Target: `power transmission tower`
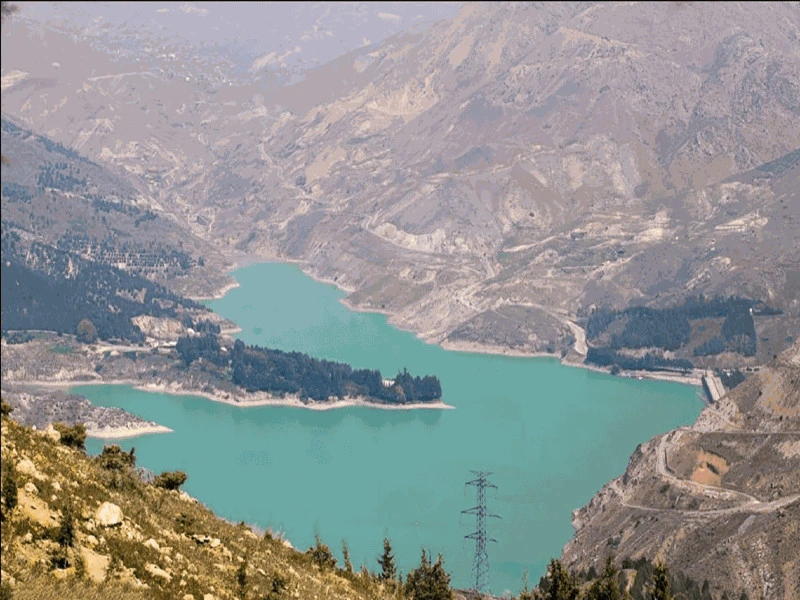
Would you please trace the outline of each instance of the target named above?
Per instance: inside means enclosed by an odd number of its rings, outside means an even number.
[[[488,513],[486,507],[486,492],[487,488],[497,489],[497,486],[489,482],[487,477],[491,472],[475,471],[470,471],[476,475],[475,479],[469,481],[464,485],[471,485],[477,487],[477,507],[462,511],[463,514],[476,515],[476,530],[472,533],[465,536],[466,539],[474,539],[476,544],[473,568],[473,572],[475,576],[475,591],[482,593],[488,591],[490,566],[486,546],[487,542],[497,542],[495,538],[488,537],[486,527],[486,518],[501,518],[499,515]]]

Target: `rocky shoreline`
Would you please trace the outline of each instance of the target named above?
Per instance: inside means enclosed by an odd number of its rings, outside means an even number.
[[[571,319],[565,318],[565,324],[575,335],[575,341],[572,348],[565,352],[549,352],[524,350],[477,341],[443,339],[438,341],[428,339],[418,331],[400,322],[400,315],[386,309],[369,308],[358,306],[345,297],[339,300],[348,310],[361,313],[378,314],[385,316],[388,323],[399,330],[411,333],[423,342],[437,345],[446,350],[453,351],[525,358],[551,358],[559,360],[565,366],[581,368],[611,375],[611,367],[602,367],[584,362],[588,346],[583,329]],[[620,370],[616,375],[621,377],[674,382],[700,387],[704,370],[695,368],[688,374],[665,371],[631,370]],[[340,282],[316,275],[305,262],[300,260],[271,257],[260,261],[256,260],[236,261],[230,256],[236,266],[234,270],[251,264],[281,262],[296,265],[307,276],[320,283],[333,286],[346,293],[353,293],[355,289],[343,286]],[[221,298],[230,290],[238,286],[223,286],[216,297]],[[223,332],[227,333],[238,333],[240,329]]]
[[[3,398],[14,410],[14,417],[17,422],[41,430],[54,423],[60,422],[70,425],[81,423],[85,425],[87,436],[100,439],[123,439],[148,434],[173,432],[172,429],[144,419],[121,409],[95,406],[82,396],[72,394],[60,389],[48,389],[48,386],[32,385],[15,387],[16,389],[3,389]]]
[[[385,410],[447,410],[456,408],[441,401],[421,403],[395,404],[375,402],[365,397],[332,398],[327,401],[305,401],[296,395],[277,396],[266,392],[248,392],[225,380],[221,380],[198,368],[186,368],[175,355],[174,348],[166,346],[140,346],[88,345],[77,342],[73,337],[44,334],[37,339],[21,344],[2,343],[2,394],[19,412],[15,415],[21,423],[42,428],[51,422],[84,423],[90,436],[105,439],[133,437],[153,433],[168,433],[170,429],[159,424],[142,419],[121,409],[96,407],[83,397],[70,394],[69,389],[83,385],[127,385],[143,391],[185,396],[194,396],[239,407],[281,406],[314,410],[328,410],[357,407]]]

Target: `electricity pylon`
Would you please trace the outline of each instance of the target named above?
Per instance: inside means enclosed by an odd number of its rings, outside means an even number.
[[[475,578],[475,591],[482,593],[488,591],[490,565],[486,546],[488,542],[497,542],[497,540],[487,536],[486,522],[487,518],[501,518],[499,515],[488,513],[486,507],[486,488],[493,488],[497,490],[497,486],[489,482],[487,477],[491,472],[475,471],[470,471],[476,475],[475,479],[469,481],[464,485],[472,485],[477,487],[477,506],[461,512],[465,514],[476,515],[476,530],[472,533],[465,536],[466,539],[474,539],[476,544],[473,566],[473,571]]]

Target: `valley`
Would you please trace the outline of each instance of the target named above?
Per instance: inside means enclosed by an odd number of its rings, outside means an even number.
[[[4,3],[2,41],[2,203],[3,593],[28,598],[55,584],[84,598],[112,583],[130,597],[244,598],[247,578],[270,600],[306,593],[322,598],[379,597],[444,600],[471,586],[472,544],[462,540],[463,483],[471,470],[490,469],[501,490],[489,500],[501,515],[492,552],[492,593],[541,600],[563,583],[570,599],[647,598],[660,577],[686,600],[798,599],[800,286],[800,12],[796,3],[241,3]],[[100,495],[123,505],[129,518],[106,538],[90,535]],[[382,538],[392,538],[402,575],[353,570],[350,559],[369,565]],[[147,473],[177,467],[189,473],[187,489],[228,524],[182,493],[164,494]],[[449,569],[435,596],[419,596],[413,578],[441,571],[440,550]],[[64,497],[82,505],[75,548],[56,541],[73,514]],[[148,511],[145,497],[169,507],[169,523]],[[65,495],[27,463],[32,461],[71,489]],[[188,513],[219,538],[190,530]],[[146,528],[166,535],[142,544]],[[87,449],[69,446],[87,432]],[[81,555],[94,575],[83,579]]]

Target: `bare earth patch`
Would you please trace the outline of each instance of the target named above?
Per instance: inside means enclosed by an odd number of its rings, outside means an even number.
[[[726,474],[729,469],[727,461],[719,455],[701,450],[698,454],[697,459],[697,464],[691,476],[692,481],[706,485],[721,486],[722,477]]]

